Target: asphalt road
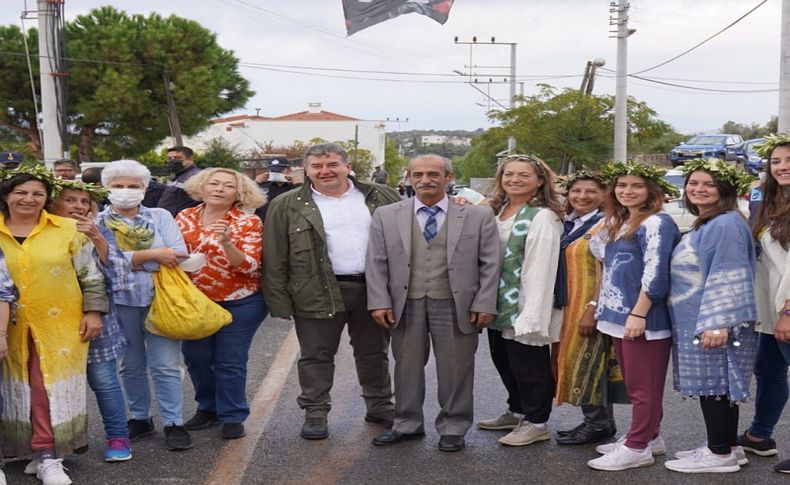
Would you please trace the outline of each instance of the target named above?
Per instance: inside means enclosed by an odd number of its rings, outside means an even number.
[[[218,426],[193,433],[195,448],[182,452],[166,451],[159,421],[156,435],[134,442],[134,458],[130,462],[107,464],[103,462],[103,433],[94,398],[89,398],[91,448],[86,455],[71,456],[64,462],[75,484],[315,484],[508,483],[562,484],[577,483],[646,483],[657,484],[702,483],[732,484],[755,483],[785,483],[790,477],[771,471],[778,457],[762,458],[749,455],[750,463],[736,474],[688,475],[668,471],[663,467],[664,457],[658,457],[656,466],[621,472],[601,472],[588,469],[586,461],[597,456],[593,446],[564,447],[556,445],[553,440],[519,448],[503,447],[495,440],[504,433],[472,429],[467,436],[467,448],[460,453],[444,453],[437,450],[438,437],[431,422],[437,413],[434,369],[431,361],[426,373],[430,381],[426,392],[426,438],[391,447],[373,447],[370,440],[384,429],[363,421],[365,410],[356,379],[347,338],[343,341],[337,362],[332,411],[329,417],[330,438],[322,441],[307,441],[299,437],[303,414],[294,401],[299,392],[295,368],[298,347],[289,322],[268,318],[256,336],[251,354],[248,394],[253,407],[245,439],[230,441],[221,440]],[[697,401],[681,399],[668,385],[665,397],[665,415],[662,432],[670,453],[696,447],[706,440]],[[481,339],[477,360],[475,391],[476,418],[496,417],[505,409],[503,388],[490,361],[485,339]],[[581,419],[579,409],[566,405],[554,409],[548,426],[553,430],[573,428]],[[35,477],[23,475],[24,461],[7,462],[5,469],[9,484],[36,484]],[[785,412],[774,436],[790,455],[790,423]],[[624,433],[630,422],[629,407],[616,405],[617,427]],[[188,377],[184,383],[186,419],[194,413],[193,392]],[[753,414],[753,403],[742,405],[740,429],[744,429]]]

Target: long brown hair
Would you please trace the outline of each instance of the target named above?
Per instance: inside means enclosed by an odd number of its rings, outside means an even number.
[[[692,215],[697,216],[697,218],[692,225],[693,229],[698,229],[706,223],[721,214],[738,208],[737,191],[732,185],[717,178],[715,173],[704,170],[698,170],[688,174],[685,179],[683,201],[684,205]],[[689,200],[686,187],[692,174],[698,171],[703,172],[710,175],[716,186],[719,195],[719,199],[715,205],[715,210],[710,214],[700,217],[700,208]]]
[[[605,228],[608,234],[608,239],[610,242],[619,238],[618,235],[625,225],[626,230],[622,237],[624,239],[632,239],[636,231],[644,220],[662,210],[664,193],[658,183],[648,178],[631,175],[639,178],[643,180],[648,190],[648,195],[644,205],[640,208],[639,212],[636,216],[632,217],[628,208],[619,203],[615,195],[615,190],[620,177],[611,182],[607,191],[607,199],[604,205],[606,214]]]
[[[770,168],[770,160],[773,156],[773,152],[780,147],[790,147],[790,144],[782,144],[775,147],[770,156],[765,179],[761,186],[763,201],[759,207],[756,219],[752,229],[754,238],[758,240],[764,228],[769,227],[771,237],[782,245],[786,251],[790,245],[790,198],[787,189],[781,186],[774,177]]]
[[[508,195],[505,191],[502,182],[503,173],[508,165],[513,162],[522,162],[530,164],[535,170],[536,174],[542,183],[537,192],[534,198],[530,201],[530,205],[538,207],[544,207],[553,211],[558,217],[562,217],[562,208],[558,199],[555,185],[556,181],[556,176],[549,166],[545,162],[539,158],[531,155],[514,155],[505,158],[497,170],[495,178],[495,185],[493,194],[489,198],[488,203],[498,215],[509,201]]]

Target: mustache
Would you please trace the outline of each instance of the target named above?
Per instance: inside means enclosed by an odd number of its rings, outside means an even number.
[[[428,187],[429,188],[437,188],[438,186],[438,184],[434,183],[421,183],[416,185],[416,188],[419,189]]]

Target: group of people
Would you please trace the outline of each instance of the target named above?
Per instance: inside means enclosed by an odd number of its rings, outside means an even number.
[[[219,168],[200,169],[170,193],[173,201],[188,195],[195,203],[173,215],[166,209],[142,205],[152,176],[145,166],[133,160],[120,160],[103,167],[100,185],[61,178],[42,166],[20,167],[0,172],[0,357],[4,360],[1,390],[3,409],[0,419],[0,440],[5,457],[32,457],[24,472],[36,475],[47,485],[71,484],[62,464],[63,456],[87,451],[86,386],[95,393],[106,436],[105,461],[112,462],[132,459],[132,440],[154,433],[150,375],[168,450],[179,451],[193,447],[189,430],[203,429],[220,422],[222,439],[242,438],[249,409],[246,397],[247,356],[252,339],[268,311],[261,292],[262,221],[253,211],[266,202],[266,196],[252,179],[236,171]],[[153,275],[163,266],[174,268],[189,255],[203,254],[204,264],[188,273],[195,287],[231,314],[232,322],[210,337],[182,342],[158,335],[147,326],[146,319],[156,292]],[[195,390],[197,413],[185,422],[183,418],[182,356]]]
[[[366,407],[365,421],[384,428],[372,445],[389,446],[424,436],[425,367],[433,347],[441,412],[434,418],[441,452],[461,451],[474,420],[473,378],[479,334],[486,327],[492,360],[508,395],[505,414],[476,422],[480,429],[509,431],[498,440],[506,446],[523,446],[551,439],[548,423],[553,403],[580,406],[584,419],[577,427],[554,435],[560,445],[603,443],[617,434],[612,404],[632,404],[632,424],[627,434],[595,449],[601,456],[587,462],[593,469],[613,471],[651,465],[666,448],[660,433],[664,384],[671,354],[676,390],[699,399],[707,433],[707,443],[664,464],[681,472],[735,472],[747,461],[745,450],[766,456],[778,453],[771,435],[788,398],[787,368],[790,361],[790,279],[786,278],[790,237],[790,135],[769,136],[762,149],[770,162],[753,228],[738,211],[737,197],[749,189],[749,176],[723,161],[698,159],[685,163],[684,203],[697,220],[690,232],[682,237],[671,218],[661,212],[665,194],[671,192],[660,168],[634,163],[609,163],[601,173],[581,170],[561,180],[536,156],[511,155],[500,162],[492,195],[479,206],[446,194],[454,175],[449,159],[425,154],[411,160],[407,175],[415,196],[403,198],[391,187],[354,178],[346,150],[331,142],[311,146],[304,155],[305,184],[274,176],[282,191],[270,199],[254,180],[226,168],[197,169],[186,146],[167,151],[174,179],[153,192],[149,169],[133,159],[108,163],[97,185],[61,178],[41,167],[7,167],[0,175],[0,356],[3,360],[0,438],[5,456],[33,457],[26,469],[48,485],[69,484],[61,459],[87,448],[86,383],[96,395],[107,438],[106,461],[131,460],[131,441],[154,433],[150,375],[168,450],[192,448],[190,432],[220,424],[223,439],[242,438],[249,410],[245,393],[249,347],[266,314],[293,320],[300,347],[298,404],[305,412],[300,436],[312,440],[328,438],[336,353],[346,326]],[[196,288],[231,313],[233,322],[205,339],[178,341],[150,332],[145,321],[157,290],[153,274],[198,253],[206,261],[188,273]],[[738,436],[739,404],[748,398],[751,373],[757,375],[756,416],[747,431]],[[197,411],[188,421],[182,420],[182,357],[194,386]],[[396,364],[390,379],[389,347]],[[775,467],[790,473],[790,460]]]

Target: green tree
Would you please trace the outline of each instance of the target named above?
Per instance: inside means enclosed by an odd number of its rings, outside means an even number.
[[[548,85],[540,85],[538,94],[526,98],[519,107],[505,111],[492,113],[491,118],[501,122],[506,133],[515,137],[517,150],[539,155],[561,173],[583,165],[593,169],[611,157],[613,149],[614,96],[590,96],[573,89],[566,89],[560,92]],[[670,126],[657,118],[657,113],[644,103],[628,97],[628,144],[646,143],[662,136],[671,130]]]
[[[169,133],[164,75],[169,76],[183,134],[192,135],[208,125],[210,119],[242,106],[252,94],[248,82],[238,72],[238,61],[232,52],[219,47],[214,34],[196,22],[175,16],[163,17],[157,14],[130,16],[111,7],[100,7],[65,24],[68,53],[75,60],[69,68],[68,123],[77,146],[76,156],[79,161],[92,160],[95,154],[108,159],[135,156],[152,149]],[[0,56],[0,73],[13,73],[17,77],[8,84],[4,77],[0,78],[0,95],[8,100],[8,107],[0,119],[0,124],[28,136],[32,147],[41,153],[34,110],[27,106],[31,91],[26,69],[19,69],[19,56]],[[23,52],[21,31],[13,27],[0,28],[0,51]],[[33,57],[37,55],[36,32],[31,29],[29,43]]]
[[[484,132],[479,136],[472,140],[472,147],[465,157],[455,164],[456,172],[456,179],[463,182],[468,182],[470,178],[480,178],[493,177],[496,171],[497,163],[496,154],[501,152],[507,149],[507,140],[508,136],[506,130],[502,127],[494,127]]]
[[[39,158],[43,158],[41,154],[41,143],[36,114],[28,72],[27,62],[25,56],[24,37],[20,28],[14,25],[5,27],[0,25],[0,50],[18,54],[8,54],[0,55],[0,99],[4,99],[5,109],[0,109],[0,126],[8,140],[3,143],[3,147],[8,148],[12,142],[16,148],[19,142],[26,144],[29,153]],[[37,55],[38,36],[36,30],[30,30],[27,41],[32,50],[32,55]],[[31,64],[36,91],[40,92],[38,62],[34,57]]]
[[[408,165],[408,160],[400,156],[398,151],[397,142],[395,139],[389,137],[386,139],[385,150],[385,158],[384,169],[389,175],[389,185],[396,188],[402,177],[403,173]]]
[[[731,134],[736,134],[741,135],[744,140],[763,137],[769,134],[775,133],[778,129],[778,117],[773,116],[766,124],[762,125],[758,123],[745,124],[728,121],[722,126],[721,131],[722,133]]]
[[[375,158],[370,150],[363,148],[355,148],[355,144],[353,140],[349,140],[347,141],[337,141],[336,143],[344,148],[348,153],[348,158],[352,165],[352,168],[358,179],[363,180],[368,180],[372,172],[373,162]]]
[[[196,154],[195,160],[196,164],[202,167],[217,167],[228,168],[236,170],[240,168],[240,163],[244,158],[243,154],[239,152],[237,148],[222,138],[213,138],[208,142],[207,149]]]

